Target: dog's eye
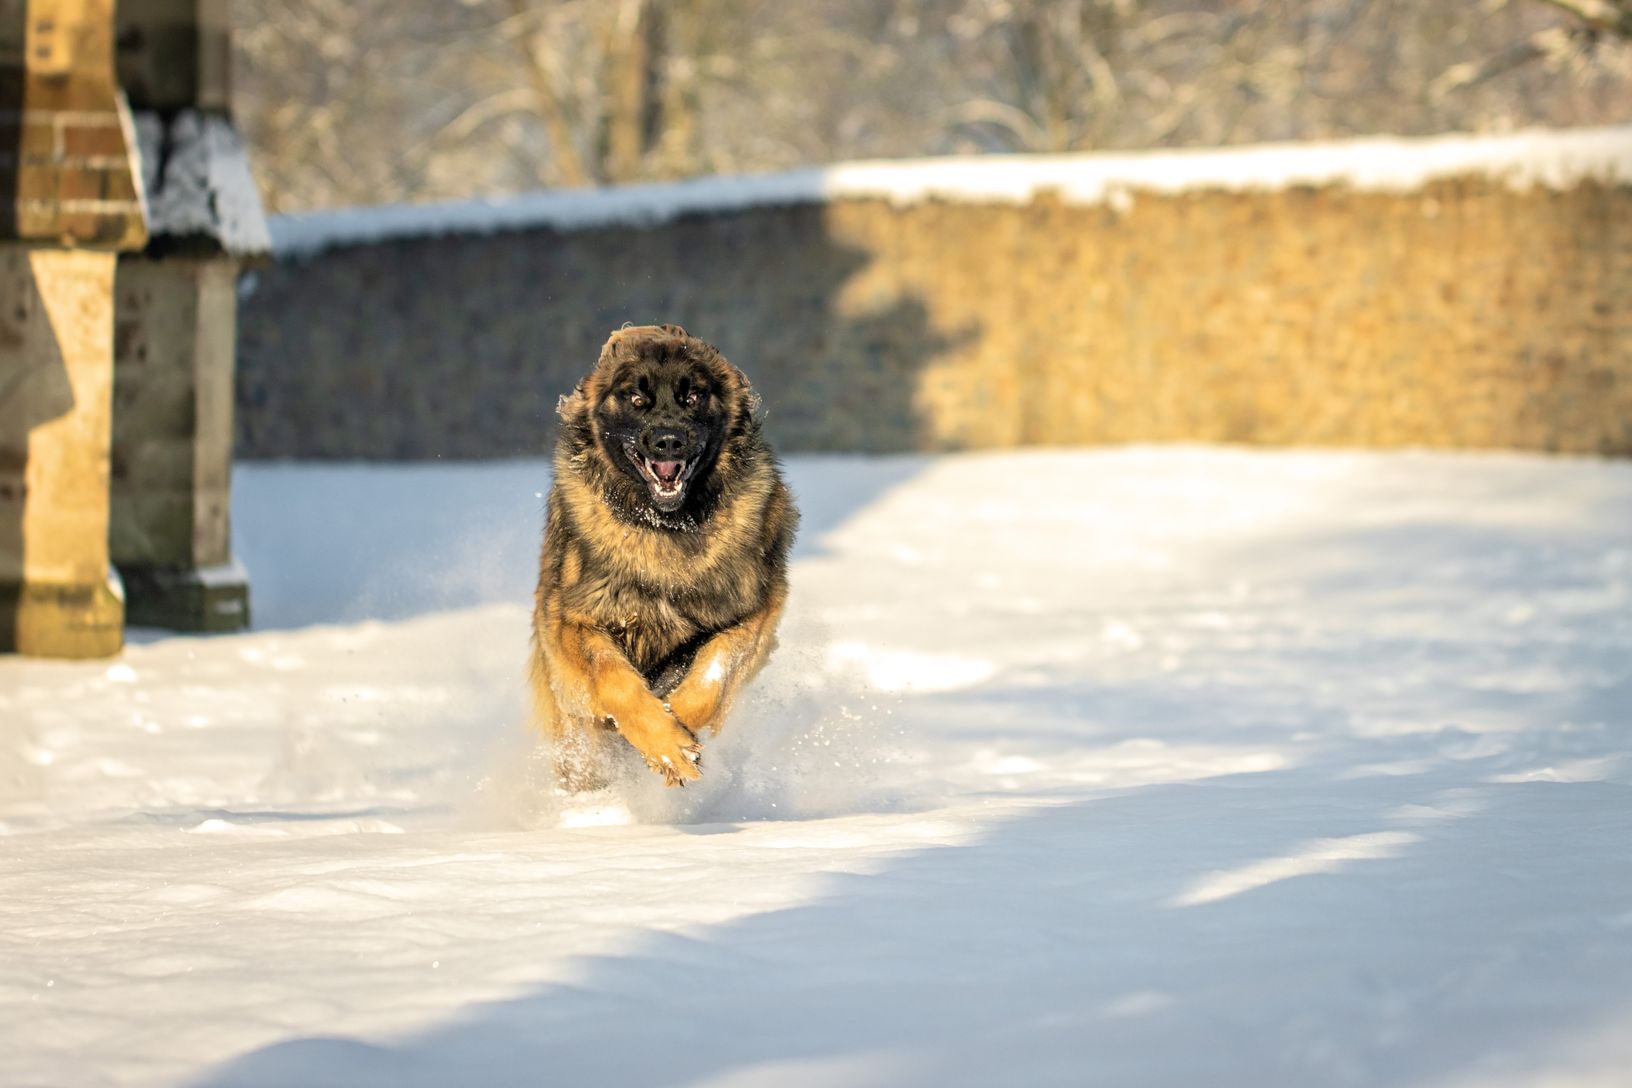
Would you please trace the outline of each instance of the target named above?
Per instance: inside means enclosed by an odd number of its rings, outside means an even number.
[[[695,407],[701,402],[701,394],[694,390],[689,393],[685,399],[685,404],[689,407]]]
[[[632,407],[637,408],[644,408],[647,403],[647,399],[642,394],[636,392],[629,394],[629,402]]]

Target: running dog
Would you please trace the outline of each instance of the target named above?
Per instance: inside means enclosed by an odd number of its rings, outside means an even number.
[[[798,516],[757,417],[758,401],[745,376],[713,347],[675,325],[625,327],[611,335],[592,370],[562,402],[535,601],[531,679],[538,726],[551,740],[562,787],[579,791],[605,785],[608,759],[620,736],[669,786],[681,786],[701,775],[701,733],[718,732],[735,696],[767,660],[787,595],[787,565]]]

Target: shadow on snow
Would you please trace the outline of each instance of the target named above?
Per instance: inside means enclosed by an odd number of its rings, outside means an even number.
[[[1527,783],[1449,791],[1457,805],[1433,819],[1401,815],[1443,805],[1454,774],[1355,784],[1292,771],[1146,788],[1039,808],[989,829],[977,843],[907,853],[878,874],[832,876],[817,901],[679,935],[649,935],[628,952],[580,961],[577,981],[467,1008],[457,1019],[399,1040],[375,1043],[320,1036],[281,1042],[235,1059],[196,1082],[198,1088],[263,1085],[662,1084],[823,1071],[833,1080],[914,1084],[1060,1083],[1428,1084],[1500,1052],[1542,1060],[1573,1031],[1632,1005],[1632,945],[1558,935],[1561,921],[1583,936],[1612,925],[1632,891],[1632,808],[1621,785]],[[1375,840],[1391,832],[1389,849],[1301,868],[1312,843]],[[1187,900],[1187,890],[1218,874],[1246,873],[1237,890]]]

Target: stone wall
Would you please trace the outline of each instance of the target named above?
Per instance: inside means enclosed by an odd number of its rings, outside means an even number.
[[[346,245],[264,268],[240,309],[239,452],[249,458],[471,458],[541,453],[551,441],[554,402],[590,364],[607,332],[625,322],[677,321],[744,367],[765,399],[771,435],[786,450],[896,450],[1179,440],[1351,446],[1434,446],[1632,455],[1632,186],[1624,178],[1522,188],[1472,173],[1391,192],[1333,183],[1239,192],[1207,187],[1081,203],[1042,189],[1023,202],[839,197],[820,202],[691,212],[649,227],[608,225],[391,239]]]

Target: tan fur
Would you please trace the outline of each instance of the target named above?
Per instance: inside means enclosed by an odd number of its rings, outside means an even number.
[[[538,725],[554,742],[558,768],[565,785],[578,789],[598,783],[609,731],[619,734],[672,786],[700,775],[699,730],[718,731],[737,692],[766,662],[787,593],[786,562],[798,516],[753,414],[757,403],[745,378],[710,346],[674,326],[643,326],[613,333],[593,370],[563,403],[535,605],[532,683]],[[711,466],[697,469],[685,507],[670,516],[647,507],[640,488],[607,451],[602,419],[618,420],[611,384],[622,375],[703,374],[717,394],[715,408],[720,444]]]

